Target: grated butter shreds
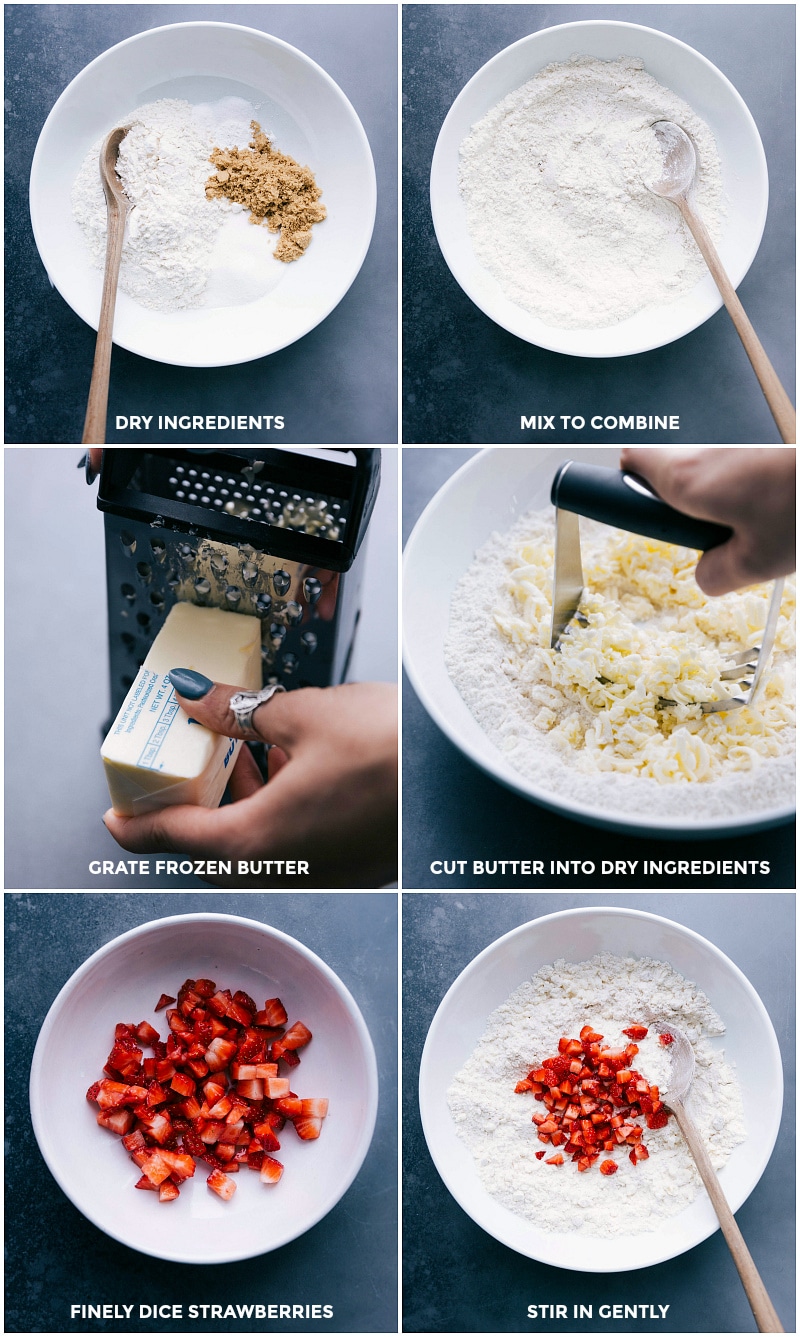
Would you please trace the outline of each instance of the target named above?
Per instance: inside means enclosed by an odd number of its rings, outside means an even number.
[[[585,772],[611,772],[652,779],[663,785],[706,783],[732,773],[756,769],[766,759],[790,753],[794,736],[793,658],[795,647],[795,581],[787,581],[770,669],[754,707],[703,716],[699,704],[739,692],[737,685],[720,681],[726,653],[757,644],[765,622],[771,587],[768,583],[715,599],[704,596],[694,580],[697,552],[581,521],[585,588],[580,607],[590,626],[571,623],[557,652],[549,649],[553,566],[553,513],[547,512],[516,528],[506,563],[505,589],[498,589],[492,613],[502,649],[502,670],[526,700],[528,718],[566,763]]]

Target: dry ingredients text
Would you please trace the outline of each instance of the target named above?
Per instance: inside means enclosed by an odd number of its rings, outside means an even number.
[[[284,417],[280,415],[158,415],[157,426],[158,430],[192,430],[196,431],[231,430],[247,431],[266,430],[282,430],[284,426]],[[148,430],[153,420],[154,415],[116,415],[115,420],[115,430]]]

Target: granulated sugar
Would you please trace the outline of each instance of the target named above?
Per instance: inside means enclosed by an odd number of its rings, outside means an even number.
[[[601,1175],[596,1164],[584,1173],[570,1160],[557,1167],[535,1157],[542,1148],[531,1113],[544,1107],[513,1087],[546,1057],[557,1053],[560,1036],[577,1037],[583,1025],[591,1025],[611,1048],[628,1043],[622,1032],[633,1024],[649,1026],[658,1021],[678,1027],[691,1041],[697,1070],[687,1106],[718,1171],[746,1136],[741,1096],[735,1075],[715,1038],[726,1028],[703,993],[665,962],[602,954],[582,963],[557,962],[538,971],[489,1017],[484,1035],[448,1090],[448,1104],[459,1135],[468,1144],[484,1189],[517,1215],[533,1222],[541,1230],[606,1238],[657,1230],[662,1221],[689,1206],[703,1186],[674,1117],[663,1128],[643,1133],[650,1158],[631,1165],[625,1149],[616,1153],[619,1168],[613,1176]],[[634,1067],[662,1092],[669,1086],[670,1056],[653,1031],[640,1041]]]
[[[524,515],[507,535],[493,534],[455,588],[445,642],[445,664],[474,718],[511,767],[544,792],[569,799],[579,806],[623,819],[654,815],[690,826],[716,818],[734,818],[794,801],[794,734],[791,701],[794,636],[792,595],[786,595],[790,618],[783,617],[776,655],[779,661],[764,690],[763,707],[700,717],[699,707],[685,706],[669,715],[660,712],[635,681],[629,687],[624,680],[642,650],[621,637],[615,646],[620,665],[606,676],[620,679],[606,687],[597,680],[600,708],[590,705],[597,667],[591,632],[582,651],[579,625],[570,629],[575,646],[568,659],[577,659],[590,687],[566,693],[554,679],[549,646],[553,529],[552,510]],[[694,555],[685,550],[681,580],[690,580],[700,606],[690,620],[713,628],[715,618],[724,625],[761,616],[755,598],[766,603],[766,590],[706,601],[695,587],[692,574]],[[586,580],[602,562],[597,555],[617,532],[581,519]],[[632,625],[640,606],[649,601],[620,581],[617,597]],[[691,770],[695,747],[705,750],[704,769]],[[709,638],[697,632],[698,654],[715,655],[705,644]],[[655,576],[667,560],[654,553],[650,575]],[[666,628],[679,625],[678,610],[664,615]],[[612,726],[611,716],[622,709],[623,726]],[[596,618],[602,632],[602,604]]]
[[[661,175],[661,155],[651,128],[655,120],[670,120],[684,127],[696,146],[698,165],[693,201],[716,240],[723,208],[720,162],[712,132],[687,104],[646,72],[642,61],[628,56],[608,61],[578,55],[567,62],[550,65],[491,109],[474,127],[460,148],[460,187],[476,259],[498,281],[507,297],[549,325],[568,329],[608,327],[642,310],[669,302],[687,292],[707,275],[704,263],[675,205],[653,195],[643,183]]]

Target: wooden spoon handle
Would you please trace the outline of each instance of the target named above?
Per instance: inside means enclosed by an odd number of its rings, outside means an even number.
[[[794,444],[796,440],[796,417],[794,408],[763,347],[759,340],[727,274],[705,225],[684,196],[679,196],[676,202],[709,268],[747,353],[784,442]]]
[[[83,444],[105,444],[106,425],[114,315],[127,212],[115,205],[108,208],[108,226],[103,288],[94,361],[82,441]]]
[[[760,1332],[783,1333],[783,1328],[729,1206],[705,1146],[692,1120],[681,1101],[667,1101],[675,1116],[688,1145],[719,1220],[721,1229],[729,1247]]]

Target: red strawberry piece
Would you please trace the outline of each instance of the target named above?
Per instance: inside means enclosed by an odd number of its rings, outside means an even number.
[[[665,1032],[659,1035],[659,1043],[665,1046],[672,1044],[674,1041],[674,1037],[669,1032]]]
[[[322,1125],[322,1119],[318,1117],[313,1117],[301,1115],[293,1120],[293,1125],[300,1138],[304,1140],[313,1140],[319,1137]]]
[[[264,1009],[256,1016],[257,1024],[273,1028],[286,1026],[288,1019],[288,1015],[284,1006],[278,997],[265,1000]]]
[[[97,1103],[98,1095],[102,1083],[96,1082],[89,1087],[86,1093],[86,1097],[87,1101]]]
[[[312,1040],[312,1032],[300,1021],[294,1023],[285,1033],[280,1042],[284,1050],[296,1050],[305,1046]]]
[[[292,1120],[302,1114],[302,1102],[299,1098],[286,1095],[286,1097],[277,1099],[275,1103],[275,1112]]]
[[[278,1182],[282,1175],[284,1170],[283,1164],[272,1157],[268,1155],[264,1155],[260,1169],[260,1178],[263,1183],[273,1184]]]
[[[591,1026],[585,1025],[580,1032],[580,1038],[584,1046],[595,1044],[599,1044],[603,1039],[602,1035],[594,1031]]]
[[[236,1044],[232,1041],[218,1038],[212,1041],[204,1056],[209,1069],[212,1073],[224,1070],[236,1051]]]
[[[535,1156],[537,1160],[541,1160],[547,1153],[543,1150],[535,1152]]]
[[[563,1154],[559,1153],[551,1157],[547,1157],[545,1160],[545,1164],[562,1165],[565,1163]]]
[[[149,1047],[160,1040],[159,1034],[147,1021],[143,1021],[135,1028],[135,1034],[138,1040]]]
[[[156,1012],[164,1008],[177,1001],[174,997],[162,993],[154,1009]]]
[[[216,991],[216,984],[211,980],[202,978],[195,981],[194,986],[194,991],[203,998],[207,999],[214,995]]]
[[[174,1182],[168,1180],[161,1184],[158,1191],[160,1202],[167,1202],[175,1200],[179,1195],[179,1188]]]
[[[516,1093],[525,1093],[533,1089],[533,1083],[525,1079],[518,1081],[514,1089]]]
[[[188,1097],[195,1094],[195,1082],[188,1074],[176,1073],[170,1084],[170,1088],[182,1097]]]
[[[666,1110],[662,1109],[658,1111],[647,1115],[646,1120],[648,1128],[655,1130],[667,1126],[669,1116]]]
[[[612,1160],[604,1160],[600,1166],[600,1170],[601,1174],[608,1176],[615,1174],[617,1172],[618,1166],[616,1162]]]
[[[232,1198],[236,1190],[236,1184],[218,1169],[214,1169],[208,1178],[207,1183],[208,1188],[214,1192],[224,1200],[227,1201]]]
[[[641,1025],[633,1025],[621,1032],[632,1040],[637,1041],[645,1038],[648,1033],[648,1028]]]
[[[134,1124],[134,1115],[130,1109],[118,1108],[106,1111],[100,1110],[95,1118],[99,1125],[121,1136],[128,1133]]]
[[[254,1080],[238,1081],[236,1085],[237,1094],[249,1100],[256,1101],[263,1099],[268,1083],[260,1079],[252,1079]],[[269,1078],[269,1082],[277,1082],[281,1079]],[[287,1079],[285,1082],[285,1089],[288,1090],[289,1084]]]
[[[161,1148],[158,1153],[162,1160],[168,1165],[171,1177],[179,1182],[194,1176],[196,1165],[191,1155]]]

